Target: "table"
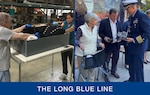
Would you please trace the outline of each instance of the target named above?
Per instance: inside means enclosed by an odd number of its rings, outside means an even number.
[[[30,62],[43,57],[45,56],[52,55],[52,70],[51,75],[53,75],[53,71],[54,67],[53,68],[54,60],[54,54],[57,53],[67,51],[74,48],[73,46],[69,45],[65,46],[63,46],[58,48],[47,51],[41,53],[26,57],[25,56],[21,54],[16,54],[18,53],[14,52],[14,49],[11,54],[11,58],[19,65],[19,82],[21,82],[21,65],[25,63]],[[71,69],[70,82],[71,82],[73,65],[75,65],[73,63],[73,59],[72,61]],[[74,57],[74,52],[73,55]]]

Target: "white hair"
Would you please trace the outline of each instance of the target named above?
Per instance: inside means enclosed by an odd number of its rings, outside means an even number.
[[[98,20],[98,16],[94,13],[87,13],[84,17],[86,23],[88,23],[88,22],[93,20],[94,19]]]

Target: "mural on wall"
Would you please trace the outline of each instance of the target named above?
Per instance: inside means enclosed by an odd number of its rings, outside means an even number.
[[[106,12],[110,10],[112,8],[116,8],[118,11],[120,8],[120,2],[123,0],[82,0],[85,2],[86,6],[89,6],[87,7],[89,12],[93,12],[91,11],[96,12]]]
[[[93,10],[95,12],[107,12],[108,11],[112,8],[114,8],[118,10],[120,9],[120,4],[121,0],[93,0],[93,5],[94,3],[93,7],[94,5]]]
[[[108,16],[108,13],[111,8],[114,8],[118,10],[119,11],[119,15],[121,15],[120,18],[121,22],[125,21],[124,20],[124,11],[123,6],[120,5],[120,4],[122,0],[83,0],[87,7],[87,12],[93,12],[97,14],[101,19],[103,19]]]

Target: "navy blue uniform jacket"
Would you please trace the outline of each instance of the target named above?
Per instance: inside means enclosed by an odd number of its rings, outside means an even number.
[[[139,55],[143,54],[146,50],[148,46],[148,37],[150,37],[150,20],[147,15],[142,12],[138,10],[137,11],[134,16],[131,16],[129,20],[130,20],[130,24],[129,29],[130,27],[129,31],[130,30],[128,34],[128,36],[134,39],[135,43],[128,43],[128,51],[130,54],[134,54]]]

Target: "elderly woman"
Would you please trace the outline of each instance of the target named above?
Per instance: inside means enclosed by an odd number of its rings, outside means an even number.
[[[96,25],[97,25],[97,21],[98,17],[95,13],[87,13],[85,16],[85,24],[81,25],[77,30],[76,37],[75,45],[76,43],[75,54],[77,57],[77,62],[75,63],[80,64],[81,62],[81,60],[83,55],[83,51],[84,51],[84,55],[93,54],[95,54],[97,50],[97,41],[101,47],[104,48],[104,44],[100,42],[102,41],[98,40],[98,29]]]

